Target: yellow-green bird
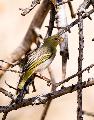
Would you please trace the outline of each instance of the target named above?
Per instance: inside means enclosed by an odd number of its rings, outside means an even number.
[[[26,95],[25,91],[26,93],[26,88],[29,83],[31,79],[34,74],[43,70],[49,66],[52,62],[56,54],[56,48],[59,43],[63,41],[63,39],[64,38],[60,37],[61,36],[57,34],[55,35],[54,35],[45,39],[43,45],[40,47],[36,49],[32,52],[33,51],[29,52],[29,54],[27,56],[27,60],[24,66],[23,67],[23,74],[21,75],[19,83],[18,82],[17,93],[18,97],[20,96],[21,98],[25,92]]]

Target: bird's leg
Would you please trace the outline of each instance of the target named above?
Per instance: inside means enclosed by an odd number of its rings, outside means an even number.
[[[29,87],[32,83],[33,91],[31,92],[36,92],[36,89],[34,83],[35,74],[33,74],[26,82],[22,90],[20,90],[18,95],[16,99],[16,103],[21,102],[22,102],[23,99],[25,95],[29,93]]]
[[[31,78],[32,80],[31,85],[32,83],[33,91],[31,92],[36,92],[35,83],[34,85],[35,73]]]
[[[36,89],[34,84],[34,80],[32,80],[32,84],[33,90],[32,92],[36,92]]]
[[[35,74],[33,74],[26,82],[25,84],[27,92],[29,93],[29,87],[32,83],[33,91],[31,92],[36,92],[36,89],[34,84]]]
[[[26,93],[27,95],[27,90],[25,86],[24,86],[22,90],[20,90],[18,96],[17,94],[16,103],[21,102],[22,102],[22,101],[24,97]]]

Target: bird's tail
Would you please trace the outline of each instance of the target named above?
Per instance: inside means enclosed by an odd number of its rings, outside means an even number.
[[[17,99],[17,103],[19,100],[21,102],[25,95],[29,93],[29,87],[32,83],[33,91],[31,92],[35,92],[36,90],[34,83],[34,81],[35,75],[32,75],[25,83],[23,86],[19,87],[19,85],[21,81],[21,79],[18,84],[16,93],[17,97],[16,101]]]

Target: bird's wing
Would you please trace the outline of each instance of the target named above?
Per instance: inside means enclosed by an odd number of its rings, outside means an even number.
[[[41,47],[41,48],[39,48],[32,52],[31,54],[29,54],[27,63],[24,65],[24,71],[31,69],[36,68],[39,65],[44,62],[52,56],[52,54],[49,49],[46,49],[46,47]],[[46,50],[45,49],[46,49]]]
[[[25,71],[22,75],[19,82],[18,87],[20,89],[22,89],[25,84],[25,83],[31,76],[34,72],[36,72],[40,64],[44,63],[44,62],[52,57],[53,53],[49,52],[51,51],[45,51],[44,54],[42,50],[42,53],[38,48],[38,51],[32,53],[31,56],[31,57],[27,62],[25,66]]]

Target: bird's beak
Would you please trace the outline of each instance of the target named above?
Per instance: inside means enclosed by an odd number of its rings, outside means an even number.
[[[59,44],[63,42],[64,42],[64,38],[63,37],[59,37],[58,41],[59,43]]]

